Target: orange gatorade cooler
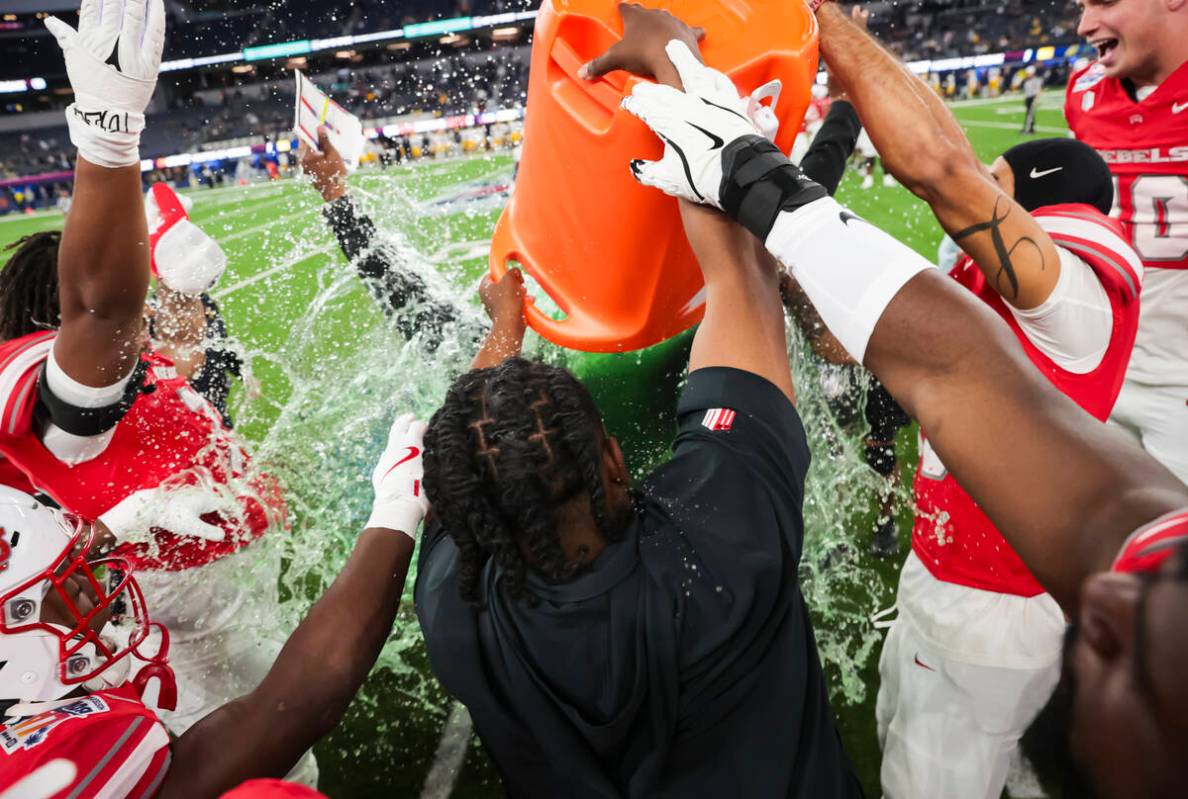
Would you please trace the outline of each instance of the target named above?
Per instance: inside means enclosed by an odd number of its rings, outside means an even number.
[[[520,264],[566,316],[556,321],[531,302],[525,307],[529,324],[545,338],[568,348],[597,352],[635,350],[664,340],[700,321],[705,306],[701,273],[683,233],[676,199],[636,183],[628,168],[631,158],[659,159],[663,146],[646,127],[619,106],[638,79],[619,70],[591,82],[578,76],[579,68],[621,38],[622,26],[615,0],[544,0],[536,19],[522,154],[515,190],[496,227],[490,254],[491,274],[498,280],[513,260]],[[773,111],[780,124],[776,144],[788,153],[810,99],[810,87],[817,70],[817,28],[814,16],[800,0],[642,0],[644,6],[664,8],[691,25],[705,28],[702,52],[707,64],[729,75],[744,96],[778,78],[783,90]]]

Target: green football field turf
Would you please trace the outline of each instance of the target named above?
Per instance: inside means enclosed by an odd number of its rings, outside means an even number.
[[[426,367],[413,347],[401,347],[363,286],[355,279],[319,214],[320,199],[299,180],[271,184],[195,191],[192,219],[221,243],[230,258],[228,270],[214,294],[221,304],[232,336],[243,346],[260,391],[257,399],[240,390],[233,404],[242,434],[257,444],[260,458],[290,486],[295,534],[310,541],[287,552],[291,572],[301,580],[286,591],[316,595],[350,544],[350,529],[365,517],[370,466],[391,410],[410,408],[427,415],[467,354],[444,345]],[[317,747],[324,791],[333,797],[451,796],[484,797],[500,795],[497,776],[474,740],[463,737],[464,756],[451,761],[449,745],[438,747],[451,705],[426,674],[424,650],[418,642],[410,601],[406,600],[392,645],[378,668],[339,729]],[[352,189],[383,232],[405,252],[409,264],[441,275],[444,288],[459,297],[469,297],[486,264],[486,244],[499,213],[499,202],[481,197],[483,184],[510,178],[511,157],[495,155],[363,171],[351,178]],[[570,363],[589,384],[608,413],[608,426],[623,439],[637,473],[661,456],[671,392],[687,337],[643,361],[630,354],[571,359],[542,347],[546,356]],[[856,171],[848,172],[838,197],[858,213],[932,259],[942,234],[927,208],[899,186],[885,188],[876,169],[876,188],[863,191]],[[878,796],[878,756],[873,717],[877,646],[863,655],[860,676],[868,689],[861,701],[835,701],[846,744],[870,796]],[[961,104],[954,108],[981,159],[988,161],[1019,140],[1023,102],[1018,97]],[[60,214],[0,217],[0,246],[32,232],[61,226]],[[1066,135],[1059,92],[1045,94],[1038,116],[1039,136]],[[879,601],[890,606],[898,563],[865,559]],[[899,442],[907,483],[915,450],[914,431],[904,430]],[[910,529],[911,509],[905,502],[898,513],[902,555]],[[275,625],[284,630],[305,605],[297,601]],[[858,510],[854,529],[869,529],[875,511]],[[442,765],[463,762],[456,776]],[[814,468],[828,468],[814,452]],[[366,442],[358,448],[348,446],[356,437]]]

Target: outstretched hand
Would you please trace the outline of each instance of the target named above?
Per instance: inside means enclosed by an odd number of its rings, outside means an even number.
[[[74,94],[74,101],[67,109],[66,117],[71,140],[86,160],[97,165],[112,168],[139,165],[139,138],[145,124],[144,114],[155,89],[165,39],[165,10],[162,0],[129,0],[120,8],[104,7],[102,0],[84,0],[79,7],[79,25],[76,29],[54,16],[45,18],[45,24],[63,52],[67,74]],[[118,56],[119,70],[107,63],[114,53]]]
[[[618,7],[624,26],[623,37],[606,51],[583,66],[580,76],[592,80],[614,70],[624,70],[640,76],[654,78],[659,82],[681,88],[679,76],[665,52],[666,45],[674,39],[684,42],[692,53],[699,54],[699,43],[706,35],[701,27],[692,27],[668,12],[660,9],[648,9],[633,3],[621,3]]]
[[[518,356],[522,349],[527,324],[524,313],[524,306],[526,294],[523,275],[518,269],[509,269],[499,281],[493,280],[490,275],[485,275],[480,284],[479,293],[485,310],[492,321],[492,326],[471,363],[471,368],[486,368],[495,366],[509,358]]]
[[[200,485],[187,485],[174,487],[160,487],[135,491],[99,517],[118,541],[134,541],[147,540],[152,529],[161,529],[182,537],[188,537],[215,542],[225,540],[226,533],[221,527],[207,521],[202,517],[212,514],[235,515],[235,505],[208,488]]]
[[[663,156],[659,161],[634,160],[631,164],[632,173],[639,182],[687,200],[722,208],[723,157],[734,141],[748,137],[763,138],[748,115],[748,104],[727,76],[702,64],[683,41],[673,39],[665,48],[666,56],[679,74],[684,91],[663,85],[640,82],[622,102],[622,107],[645,123],[665,144]]]
[[[310,176],[313,185],[327,203],[333,202],[347,193],[346,179],[348,171],[344,160],[330,141],[324,128],[318,128],[318,139],[320,152],[309,147],[303,141],[299,148],[300,165],[304,173]]]

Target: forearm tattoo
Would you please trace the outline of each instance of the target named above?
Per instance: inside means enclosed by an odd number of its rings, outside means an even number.
[[[1001,227],[1012,211],[1010,200],[1000,196],[996,199],[991,219],[968,227],[951,235],[954,241],[959,242],[964,238],[980,232],[988,231],[998,260],[998,269],[994,278],[995,288],[1003,298],[1010,300],[1018,298],[1019,284],[1012,258],[1017,248],[1024,244],[1028,244],[1034,248],[1039,257],[1041,272],[1045,269],[1043,250],[1035,240],[1028,236],[1021,236],[1008,247],[1003,237]]]

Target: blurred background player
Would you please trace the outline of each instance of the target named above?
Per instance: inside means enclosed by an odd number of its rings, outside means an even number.
[[[790,157],[794,162],[799,164],[824,123],[832,102],[831,93],[827,86],[819,83],[814,83],[811,88],[811,100],[805,113],[801,128],[794,141]]]
[[[0,702],[0,793],[59,758],[75,766],[66,781],[41,794],[38,784],[22,783],[19,799],[37,796],[77,799],[160,799],[217,796],[249,778],[282,775],[305,757],[308,749],[336,725],[376,660],[395,619],[421,520],[428,506],[420,486],[423,425],[408,414],[393,421],[387,446],[373,470],[373,508],[346,565],[266,669],[261,681],[211,711],[172,741],[148,697],[170,699],[169,640],[138,587],[134,564],[124,558],[100,555],[95,544],[107,531],[7,487],[0,487]],[[49,769],[42,779],[57,779]]]
[[[876,165],[880,165],[880,158],[879,153],[865,128],[863,128],[856,142],[856,151],[860,159],[859,169],[863,176],[860,188],[866,190],[874,187],[874,173]],[[882,182],[885,187],[895,186],[895,177],[884,168]]]
[[[1145,266],[1141,319],[1133,357],[1111,420],[1137,437],[1145,449],[1188,483],[1188,4],[1150,0],[1083,0],[1079,34],[1098,49],[1099,59],[1070,76],[1064,113],[1075,136],[1101,152],[1116,180],[1114,210]]]
[[[1029,66],[1027,70],[1027,76],[1023,83],[1022,88],[1024,96],[1025,116],[1021,132],[1023,134],[1032,134],[1036,133],[1035,124],[1036,114],[1038,103],[1044,84],[1043,78],[1034,66]]]

